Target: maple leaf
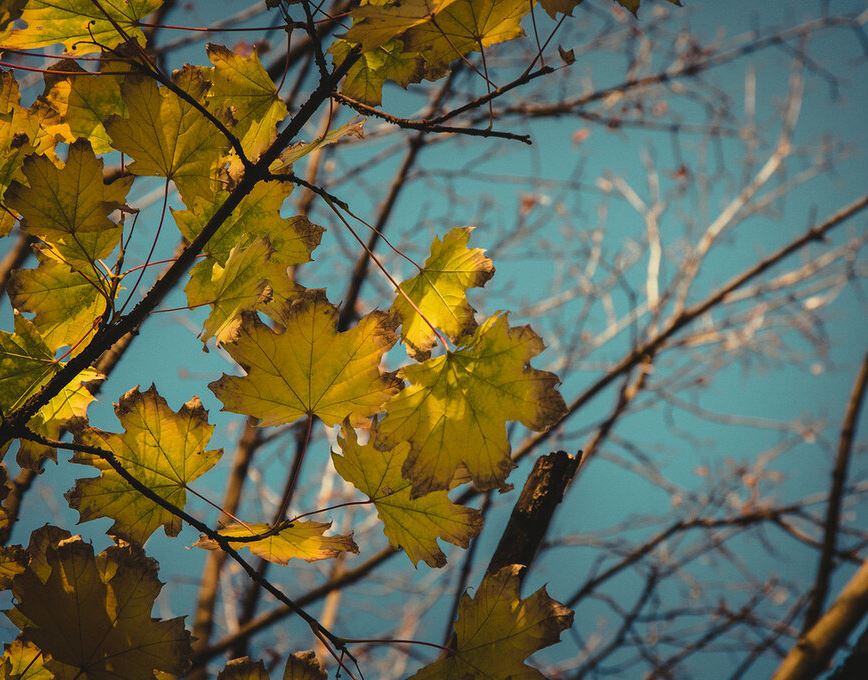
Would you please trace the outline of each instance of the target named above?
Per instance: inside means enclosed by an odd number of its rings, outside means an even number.
[[[411,83],[420,82],[424,74],[422,55],[416,52],[405,52],[403,40],[393,39],[361,54],[360,58],[350,67],[343,81],[341,90],[344,95],[359,101],[376,106],[382,102],[382,89],[386,80],[394,82],[405,88]],[[352,44],[345,40],[336,40],[329,50],[333,57],[336,66],[341,64],[352,49]]]
[[[212,182],[220,159],[228,145],[228,141],[196,107],[165,87],[160,87],[150,78],[139,76],[127,76],[121,88],[121,95],[128,107],[127,117],[114,116],[106,122],[105,127],[111,139],[113,148],[132,157],[135,161],[126,167],[134,175],[166,177],[174,181],[186,205],[190,206],[197,196],[212,201],[214,193]],[[186,67],[173,75],[174,83],[199,103],[203,102],[209,86],[202,70],[191,67]]]
[[[181,617],[164,621],[150,618],[153,603],[161,588],[157,575],[157,563],[135,547],[111,546],[96,557],[92,547],[78,537],[55,539],[64,534],[53,527],[45,527],[34,532],[29,551],[34,557],[29,568],[13,580],[12,591],[17,605],[5,614],[22,632],[22,639],[35,645],[47,658],[44,666],[60,680],[86,677],[90,680],[153,680],[155,670],[179,674],[186,670],[191,652],[189,635]]]
[[[254,52],[248,56],[239,55],[220,45],[208,44],[207,48],[208,56],[214,66],[212,72],[212,87],[208,95],[209,105],[223,122],[231,126],[234,133],[239,137],[242,147],[249,159],[255,161],[260,155],[276,138],[277,126],[287,115],[287,109],[278,92],[276,86],[259,61],[258,55]]]
[[[506,313],[488,319],[462,346],[446,355],[402,368],[397,375],[412,383],[385,405],[387,414],[380,424],[378,445],[391,448],[403,441],[410,441],[411,449],[403,468],[403,475],[413,482],[412,496],[417,497],[437,489],[448,489],[462,463],[478,488],[505,487],[506,477],[514,466],[510,458],[505,425],[507,421],[519,421],[532,430],[543,430],[555,423],[565,411],[563,399],[555,388],[559,381],[554,374],[531,368],[528,362],[545,348],[542,340],[527,326],[509,328]]]
[[[420,359],[428,358],[436,336],[429,322],[444,332],[454,341],[475,329],[474,309],[467,302],[466,289],[473,287],[482,287],[494,275],[494,266],[481,248],[469,249],[467,245],[472,231],[472,227],[455,227],[441,240],[436,236],[431,247],[431,253],[419,274],[401,283],[400,288],[415,305],[415,309],[404,295],[397,294],[393,307],[402,319],[402,337],[411,356]]]
[[[381,373],[379,366],[383,354],[392,347],[396,339],[391,318],[380,312],[369,313],[354,328],[342,333],[336,332],[337,311],[320,290],[308,290],[285,305],[278,320],[286,329],[281,333],[268,328],[255,314],[244,313],[235,337],[224,343],[225,349],[247,374],[243,377],[225,375],[208,386],[224,404],[224,410],[255,416],[261,420],[261,427],[289,423],[308,414],[318,416],[328,427],[341,422],[348,417],[357,421],[378,412],[383,403],[399,389],[393,377]]]
[[[475,679],[546,680],[539,671],[523,663],[524,659],[539,650],[558,642],[561,632],[572,625],[573,613],[570,609],[551,599],[543,587],[524,600],[519,597],[519,575],[525,567],[521,565],[509,565],[483,579],[473,598],[464,593],[459,604],[457,620],[454,627],[455,641],[453,650],[411,676],[412,680],[458,680]]]
[[[69,143],[79,138],[87,139],[97,155],[112,152],[111,142],[103,122],[115,115],[122,116],[126,115],[126,103],[121,94],[122,77],[115,74],[129,67],[125,63],[117,60],[101,62],[100,67],[103,72],[97,77],[81,68],[76,61],[67,59],[55,64],[51,70],[61,72],[64,76],[45,74],[46,90],[45,99],[57,113],[61,122],[53,129]],[[71,73],[79,73],[83,75],[66,75]]]
[[[110,254],[118,244],[121,236],[121,227],[108,217],[112,212],[123,205],[132,181],[132,177],[124,177],[108,185],[103,183],[103,160],[96,157],[89,143],[84,140],[79,140],[70,146],[66,163],[60,169],[46,156],[32,155],[25,159],[22,170],[29,187],[14,181],[6,191],[5,203],[24,217],[23,229],[47,243],[57,259],[94,276],[93,262]]]
[[[248,549],[257,556],[268,561],[284,565],[291,559],[300,559],[310,562],[333,558],[344,552],[358,553],[358,547],[352,539],[352,535],[324,536],[324,532],[331,527],[331,523],[297,521],[275,534],[256,541],[237,543],[236,547]],[[243,537],[254,536],[267,532],[271,527],[264,523],[242,524],[232,524],[220,530],[218,534],[228,537]],[[193,546],[211,550],[219,548],[217,542],[203,536]]]
[[[15,217],[2,199],[9,185],[15,180],[22,181],[26,180],[21,170],[25,157],[34,150],[25,131],[21,125],[22,108],[19,104],[19,91],[18,84],[11,72],[0,70],[0,236],[6,236],[15,223]]]
[[[25,570],[27,563],[26,554],[22,546],[16,545],[10,546],[0,546],[0,590],[4,590],[9,588],[14,577]]]
[[[102,317],[106,307],[106,300],[100,289],[80,272],[38,252],[39,264],[36,269],[18,269],[13,272],[9,285],[9,293],[13,306],[20,311],[34,314],[33,323],[50,350],[55,351],[62,347],[77,347],[71,354],[84,348],[98,326],[94,323]]]
[[[98,3],[88,0],[28,0],[20,16],[21,21],[28,25],[24,28],[9,28],[0,35],[0,46],[9,48],[28,49],[62,43],[68,53],[78,56],[99,51],[104,47],[111,48],[133,39],[145,46],[145,37],[138,25],[139,20],[158,9],[164,0],[102,0]]]
[[[46,344],[33,323],[16,312],[14,316],[14,334],[0,331],[0,414],[6,415],[21,405],[51,379],[65,364],[54,359],[54,354]],[[32,417],[28,423],[29,428],[52,439],[57,436],[61,428],[85,420],[87,407],[94,399],[86,384],[101,380],[102,376],[93,369],[87,368],[80,373]],[[47,457],[55,458],[54,449],[30,442],[22,442],[16,459],[22,467],[38,470],[42,460]]]
[[[445,491],[435,491],[416,499],[411,497],[411,483],[403,478],[401,471],[410,449],[409,443],[403,441],[389,451],[381,451],[371,443],[360,445],[352,428],[344,427],[344,437],[338,440],[343,455],[331,454],[337,473],[371,499],[384,526],[384,532],[393,546],[402,547],[415,566],[422,559],[431,567],[443,567],[447,561],[437,542],[439,538],[464,548],[468,546],[470,539],[479,533],[482,525],[482,516],[477,510],[453,504]]]
[[[127,471],[161,497],[180,508],[185,507],[187,483],[199,477],[216,464],[223,451],[205,450],[214,428],[208,424],[207,414],[198,398],[194,397],[175,414],[153,385],[143,393],[136,387],[124,394],[115,406],[115,412],[124,429],[122,435],[88,427],[75,435],[77,442],[112,452]],[[168,536],[176,536],[181,528],[181,520],[134,489],[98,455],[76,452],[71,462],[91,465],[102,471],[99,477],[76,480],[76,486],[65,495],[71,507],[78,510],[82,521],[108,516],[115,521],[108,534],[142,545],[160,525]]]
[[[303,216],[285,218],[280,215],[280,210],[293,188],[292,184],[277,181],[259,182],[254,188],[239,204],[204,248],[211,259],[225,267],[231,250],[237,246],[244,247],[257,238],[266,238],[274,252],[272,259],[275,264],[281,263],[285,267],[310,261],[313,250],[319,245],[323,229],[311,223]],[[196,200],[191,209],[173,212],[174,219],[183,236],[189,241],[194,240],[205,224],[228,196],[228,192],[218,192],[214,200]]]
[[[217,680],[269,680],[269,675],[262,661],[253,662],[247,657],[240,657],[227,662],[226,666],[217,674]]]
[[[367,4],[359,7],[352,12],[355,22],[346,35],[347,40],[361,44],[366,53],[394,38],[401,37],[405,51],[421,53],[427,64],[428,77],[439,76],[446,65],[470,52],[522,36],[521,20],[532,8],[532,4],[524,0],[408,0],[396,5]]]
[[[19,640],[13,640],[6,648],[0,662],[0,680],[51,680],[56,677],[45,666],[46,661],[41,650],[31,643]]]
[[[260,238],[243,247],[237,246],[231,250],[224,266],[207,258],[191,270],[190,281],[186,287],[188,304],[191,308],[208,304],[212,305],[212,311],[204,323],[204,333],[200,336],[204,342],[215,336],[219,342],[232,337],[240,320],[240,314],[245,311],[267,310],[274,304],[281,305],[286,303],[298,289],[287,274],[285,264],[273,262],[275,253],[267,239]]]

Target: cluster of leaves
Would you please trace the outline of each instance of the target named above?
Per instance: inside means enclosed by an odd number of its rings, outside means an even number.
[[[65,367],[131,318],[127,310],[149,262],[127,268],[126,253],[139,213],[126,199],[137,176],[161,177],[174,184],[186,208],[171,214],[196,263],[185,287],[189,307],[209,306],[201,338],[222,345],[244,373],[224,376],[209,385],[226,410],[257,418],[262,428],[313,419],[342,428],[334,468],[375,506],[387,538],[412,560],[441,568],[446,562],[439,539],[465,548],[482,527],[479,511],[452,503],[450,489],[470,482],[478,489],[506,489],[511,468],[507,422],[542,431],[558,422],[565,410],[555,376],[529,365],[545,346],[529,326],[513,326],[505,312],[478,323],[466,291],[486,284],[495,270],[482,249],[469,246],[472,228],[456,227],[435,240],[417,274],[396,286],[395,298],[345,331],[337,328],[338,311],[321,290],[306,290],[293,281],[293,267],[310,261],[323,230],[302,216],[284,217],[281,212],[296,182],[291,166],[316,148],[363,132],[355,120],[309,143],[294,143],[284,122],[289,113],[257,56],[210,45],[208,67],[188,66],[166,77],[148,59],[141,22],[161,0],[30,0],[6,3],[0,18],[0,49],[30,50],[61,43],[67,54],[44,74],[44,93],[25,108],[13,73],[0,71],[0,191],[3,235],[15,227],[35,242],[37,267],[14,272],[8,291],[15,311],[14,332],[0,332],[0,416],[11,424]],[[94,386],[105,377],[86,365],[19,427],[18,465],[36,470],[62,446],[74,450],[72,462],[97,469],[99,476],[79,479],[66,498],[84,521],[107,516],[117,545],[95,556],[88,543],[50,526],[33,533],[28,549],[16,545],[0,550],[0,579],[18,603],[7,615],[22,633],[2,656],[2,678],[144,677],[184,672],[191,646],[181,618],[162,622],[149,616],[160,587],[156,564],[141,547],[161,525],[169,537],[180,533],[189,485],[219,462],[221,451],[208,448],[213,429],[198,397],[174,411],[154,388],[126,392],[115,407],[122,432],[106,432],[86,425]],[[352,28],[330,48],[336,68],[344,64],[343,92],[363,102],[378,103],[385,79],[403,84],[441,77],[456,59],[523,34],[520,22],[534,5],[523,0],[410,0],[398,3],[369,0],[352,11]],[[541,591],[521,600],[516,566],[486,577],[474,598],[461,601],[453,649],[414,677],[421,678],[497,677],[541,677],[522,661],[537,649],[556,642],[572,614]],[[234,543],[271,562],[312,561],[360,551],[351,535],[327,535],[329,522],[279,520],[235,523],[201,538],[198,547],[221,550]],[[288,660],[284,678],[324,678],[310,658],[297,655]],[[263,665],[242,660],[227,667],[220,678],[266,678]],[[393,372],[384,370],[384,356],[400,343],[410,362]],[[541,1],[548,14],[569,13],[580,2]],[[105,169],[102,155],[119,152],[131,161],[118,170]],[[99,71],[85,71],[76,59],[99,53]]]

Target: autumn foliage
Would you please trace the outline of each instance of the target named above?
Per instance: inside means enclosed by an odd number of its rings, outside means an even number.
[[[15,439],[18,464],[36,470],[60,448],[73,450],[72,463],[99,471],[79,479],[65,497],[84,521],[107,516],[116,545],[100,553],[64,529],[47,526],[33,533],[28,546],[3,547],[0,576],[16,602],[7,615],[22,633],[6,650],[0,672],[4,678],[153,678],[186,672],[192,648],[182,619],[153,619],[158,567],[142,547],[158,528],[175,537],[186,521],[202,532],[198,548],[223,551],[255,577],[241,550],[282,566],[294,560],[323,560],[366,550],[349,536],[332,531],[329,517],[289,518],[285,502],[271,522],[246,521],[208,528],[184,512],[192,483],[218,463],[223,452],[208,447],[214,427],[196,396],[176,409],[159,395],[159,386],[133,387],[116,403],[117,432],[88,426],[87,409],[103,376],[93,367],[100,354],[144,323],[170,287],[182,284],[190,308],[210,308],[200,339],[220,344],[240,368],[208,385],[227,411],[255,418],[262,429],[305,421],[308,438],[314,420],[341,429],[334,467],[376,510],[390,544],[403,550],[411,563],[441,567],[447,562],[438,541],[466,547],[481,528],[481,513],[451,500],[448,492],[466,483],[478,490],[508,489],[512,460],[506,431],[511,422],[542,432],[558,423],[566,411],[556,376],[532,366],[545,344],[529,326],[514,326],[507,311],[482,310],[481,323],[467,299],[467,289],[485,286],[495,268],[469,227],[444,227],[414,277],[393,283],[394,296],[350,326],[341,328],[340,311],[320,290],[304,290],[293,278],[294,268],[310,261],[323,230],[305,217],[280,214],[293,187],[305,182],[293,173],[294,165],[324,145],[364,133],[359,119],[306,142],[299,137],[302,126],[331,96],[349,98],[362,109],[380,104],[384,81],[403,85],[440,79],[464,56],[524,35],[522,23],[534,5],[526,1],[454,0],[361,3],[351,9],[347,28],[319,58],[320,84],[292,117],[257,55],[209,44],[206,65],[185,67],[168,76],[149,55],[143,26],[161,0],[29,0],[3,3],[0,49],[18,52],[63,45],[64,57],[44,73],[44,95],[25,107],[13,71],[0,73],[0,188],[3,234],[16,227],[35,243],[38,265],[14,272],[9,289],[15,311],[14,331],[0,333],[0,404],[4,449]],[[460,603],[452,644],[414,678],[541,678],[523,661],[534,651],[557,642],[573,614],[541,590],[522,600],[518,590],[520,566],[512,564],[490,575]],[[140,176],[172,182],[185,206],[165,220],[184,237],[184,250],[149,292],[132,304],[146,262],[131,262],[127,254],[139,211],[127,197]],[[299,607],[299,614],[352,678],[352,642],[336,636]],[[311,656],[295,655],[287,660],[284,678],[323,678]],[[264,666],[249,660],[227,665],[220,678],[264,678]],[[579,2],[540,2],[547,14],[561,19]],[[335,196],[319,195],[338,215],[346,209]],[[294,3],[270,2],[288,21]],[[259,577],[272,596],[291,601]],[[307,31],[316,30],[307,2]],[[639,2],[618,1],[633,11]]]

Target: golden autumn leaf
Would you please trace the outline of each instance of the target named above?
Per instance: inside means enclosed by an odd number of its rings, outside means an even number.
[[[222,454],[221,450],[205,450],[215,427],[208,424],[207,413],[196,396],[175,413],[152,385],[145,393],[135,387],[123,395],[115,406],[115,412],[124,430],[122,435],[89,427],[76,434],[76,442],[112,452],[124,468],[158,495],[179,508],[185,508],[187,483],[199,477],[216,464]],[[181,520],[138,492],[100,457],[77,451],[71,461],[92,466],[102,471],[100,477],[80,479],[66,495],[71,507],[78,510],[82,521],[107,516],[115,520],[108,534],[142,545],[161,524],[168,536],[176,536],[181,528]]]
[[[288,276],[285,264],[274,261],[279,258],[266,238],[259,238],[246,245],[232,248],[224,266],[208,258],[199,263],[191,270],[189,282],[185,289],[190,308],[211,304],[212,311],[204,323],[204,333],[200,336],[203,341],[215,336],[219,343],[232,337],[240,320],[240,314],[245,311],[266,310],[273,304],[284,305],[299,289]]]
[[[247,56],[242,56],[220,45],[209,44],[207,48],[209,58],[214,66],[211,73],[212,85],[208,95],[209,106],[222,121],[228,125],[239,139],[248,158],[254,162],[274,140],[277,133],[277,126],[287,115],[286,106],[278,94],[276,86],[264,68],[255,52]]]
[[[215,192],[212,184],[220,159],[228,146],[228,141],[196,107],[165,87],[158,87],[153,79],[141,76],[127,76],[121,88],[121,95],[128,107],[126,117],[114,116],[104,124],[114,148],[131,156],[135,161],[126,167],[134,175],[165,177],[174,181],[185,204],[189,207],[197,196],[211,201]],[[174,83],[196,101],[203,102],[210,85],[201,70],[189,66],[174,74]]]
[[[19,640],[13,640],[6,648],[3,655],[0,659],[0,680],[51,680],[56,677],[45,666],[46,660],[41,650],[31,643]]]
[[[351,98],[375,106],[382,102],[382,89],[386,80],[396,83],[405,88],[411,83],[420,82],[424,75],[423,60],[419,52],[404,52],[404,42],[396,38],[363,53],[355,64],[350,67],[342,83],[341,92]],[[352,48],[352,44],[344,40],[336,40],[329,50],[336,65],[342,64]]]
[[[429,77],[441,74],[445,66],[471,52],[522,36],[521,20],[532,8],[532,3],[522,0],[408,0],[399,4],[367,4],[353,10],[354,25],[346,34],[346,40],[361,44],[364,52],[369,52],[395,38],[402,38],[405,52],[423,54]]]
[[[316,150],[323,147],[333,145],[350,138],[364,139],[364,127],[365,119],[354,118],[345,124],[330,130],[320,137],[308,142],[300,142],[290,145],[269,168],[272,173],[277,174],[288,172],[292,170],[292,164]]]
[[[560,380],[554,374],[531,368],[528,362],[545,349],[543,342],[529,326],[509,327],[506,313],[490,318],[460,347],[446,355],[402,368],[397,374],[411,384],[385,405],[386,415],[380,424],[378,446],[393,447],[405,441],[411,442],[411,449],[403,468],[403,475],[413,483],[412,496],[417,497],[438,489],[448,489],[459,468],[464,465],[475,484],[482,489],[505,486],[507,476],[513,467],[506,432],[506,421],[518,421],[533,430],[541,431],[554,424],[565,411],[564,402],[556,387]]]
[[[46,101],[59,116],[59,123],[53,128],[66,142],[73,142],[79,138],[87,139],[97,155],[112,152],[111,142],[103,123],[114,115],[124,116],[126,112],[126,101],[121,95],[122,76],[115,74],[129,67],[121,61],[101,62],[101,71],[109,71],[97,77],[81,68],[75,60],[64,59],[51,68],[62,73],[54,76],[46,74]]]
[[[32,322],[16,312],[14,316],[14,333],[0,332],[0,413],[7,414],[19,407],[30,397],[37,393],[65,364],[54,359],[54,354],[47,345]],[[94,399],[86,384],[101,380],[102,376],[93,369],[89,368],[84,370],[34,415],[27,424],[29,428],[49,438],[55,438],[62,427],[85,420],[87,408]],[[38,470],[43,459],[47,457],[55,458],[54,449],[22,440],[16,461],[23,467]]]
[[[101,51],[103,45],[108,48],[116,47],[131,38],[145,46],[145,37],[138,25],[139,20],[158,9],[164,0],[101,0],[98,4],[90,0],[28,0],[19,18],[27,25],[23,28],[10,27],[0,35],[0,47],[27,49],[42,47],[60,43],[68,53],[78,56]],[[123,30],[123,34],[119,32],[117,26]]]
[[[132,181],[131,177],[121,178],[106,186],[103,181],[103,160],[97,158],[87,141],[79,140],[70,146],[68,156],[62,168],[57,167],[47,156],[30,155],[25,159],[22,171],[26,178],[28,186],[14,181],[6,191],[5,203],[24,217],[23,230],[47,243],[53,257],[96,279],[93,262],[110,254],[118,244],[121,236],[121,226],[109,218],[110,214],[123,205]]]
[[[442,240],[436,236],[431,246],[431,252],[419,274],[401,283],[400,288],[415,305],[415,309],[403,294],[397,294],[393,307],[402,319],[401,335],[407,346],[408,353],[418,359],[427,359],[435,342],[435,334],[428,322],[445,333],[451,340],[456,341],[476,328],[474,309],[468,304],[466,290],[472,287],[482,287],[494,275],[494,265],[481,248],[469,249],[467,245],[472,231],[471,227],[455,227]]]
[[[46,255],[38,252],[39,265],[34,269],[19,269],[13,272],[9,285],[9,295],[14,308],[20,311],[34,314],[33,323],[52,352],[62,347],[76,347],[80,352],[95,332],[106,307],[106,298],[92,281],[80,272]]]
[[[29,552],[35,556],[27,570],[14,578],[12,589],[16,604],[6,615],[22,632],[22,639],[33,644],[46,655],[45,667],[59,680],[86,678],[90,680],[153,680],[155,670],[181,674],[188,667],[190,652],[190,634],[184,629],[183,618],[160,620],[150,617],[154,602],[161,588],[157,575],[157,563],[137,548],[112,546],[95,557],[92,546],[77,537],[66,537],[52,526],[35,531]]]
[[[572,625],[573,613],[570,609],[551,599],[543,587],[522,601],[519,594],[519,575],[524,567],[520,565],[508,565],[496,573],[484,577],[473,598],[466,593],[460,601],[454,631],[454,650],[444,655],[412,676],[412,680],[464,680],[475,679],[546,680],[539,671],[525,664],[524,660],[534,652],[558,642],[561,632]]]
[[[378,311],[365,316],[353,329],[340,333],[336,331],[337,311],[320,290],[308,290],[285,305],[278,320],[286,330],[277,333],[263,323],[256,314],[244,313],[235,337],[224,343],[225,349],[247,374],[242,377],[225,375],[208,386],[224,404],[225,410],[261,418],[261,426],[290,423],[308,414],[318,416],[328,427],[347,419],[361,420],[378,412],[385,401],[397,392],[398,386],[393,378],[380,370],[381,357],[396,341],[391,318]]]
[[[313,250],[319,245],[323,229],[311,223],[303,216],[287,218],[281,216],[280,210],[293,188],[293,184],[274,181],[258,183],[254,188],[239,204],[204,248],[209,258],[224,266],[232,249],[238,246],[244,247],[257,238],[266,238],[274,252],[272,259],[275,263],[282,263],[285,267],[310,261]],[[194,239],[229,194],[221,191],[211,200],[198,199],[189,210],[173,211],[174,219],[183,236],[190,242]]]
[[[269,675],[262,661],[253,662],[247,657],[240,657],[227,662],[225,667],[217,674],[217,680],[270,680]]]
[[[381,451],[371,443],[360,445],[352,428],[344,428],[344,436],[338,440],[342,455],[332,453],[332,460],[339,475],[371,499],[384,526],[383,531],[393,546],[402,548],[415,566],[422,559],[431,567],[443,567],[447,561],[437,542],[439,538],[464,548],[468,546],[470,539],[479,533],[482,525],[482,516],[477,510],[452,503],[446,491],[433,491],[419,498],[411,498],[411,483],[403,478],[401,471],[410,449],[408,442],[401,442],[391,450]]]
[[[297,521],[273,535],[255,541],[235,543],[235,547],[248,549],[257,556],[268,561],[284,565],[291,559],[301,559],[309,562],[332,558],[343,552],[358,553],[358,547],[353,540],[352,535],[324,536],[325,531],[330,528],[331,523]],[[245,525],[233,524],[219,530],[220,535],[228,537],[243,537],[254,536],[267,532],[271,527],[264,523],[249,523]],[[218,549],[218,543],[204,536],[194,546],[210,550]]]

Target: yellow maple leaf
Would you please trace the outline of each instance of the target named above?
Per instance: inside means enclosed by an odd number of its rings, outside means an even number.
[[[249,549],[252,553],[265,560],[284,565],[291,559],[301,559],[309,562],[332,558],[343,552],[358,553],[358,548],[351,535],[324,536],[325,531],[330,528],[331,523],[297,521],[275,534],[256,541],[235,543],[236,547]],[[232,524],[219,531],[220,535],[228,537],[242,537],[255,536],[267,532],[271,527],[264,523],[242,524]],[[218,544],[211,539],[202,537],[194,546],[210,550],[218,549]]]
[[[6,648],[3,655],[0,659],[0,680],[52,680],[56,676],[45,667],[46,659],[41,650],[31,643],[20,640],[14,640]]]
[[[401,283],[400,288],[415,305],[415,309],[403,295],[397,294],[393,307],[402,319],[402,336],[412,357],[427,359],[436,337],[429,323],[444,331],[454,342],[475,329],[474,309],[467,302],[466,289],[473,287],[482,287],[494,274],[494,265],[481,248],[471,249],[467,247],[472,227],[455,227],[441,240],[436,236],[431,247],[431,253],[419,274]]]
[[[103,47],[115,47],[131,39],[137,40],[141,46],[145,45],[145,37],[138,25],[139,20],[158,9],[164,0],[101,0],[98,4],[90,0],[28,0],[19,19],[28,25],[23,28],[10,27],[0,35],[0,47],[28,49],[62,43],[68,53],[78,56],[101,51]]]
[[[437,489],[448,489],[459,468],[464,465],[478,488],[505,487],[508,474],[513,467],[505,426],[507,421],[519,421],[532,430],[543,430],[555,423],[565,411],[563,399],[555,388],[559,381],[554,374],[531,368],[528,362],[544,349],[544,344],[529,326],[509,328],[506,313],[489,319],[460,347],[446,355],[402,368],[397,374],[411,384],[386,404],[387,414],[380,424],[378,445],[391,448],[403,441],[410,441],[411,449],[402,472],[413,484],[412,495],[416,497]]]
[[[453,650],[411,676],[412,680],[464,680],[475,679],[546,680],[539,671],[523,663],[526,658],[535,652],[559,641],[561,632],[572,626],[573,612],[548,596],[543,587],[524,600],[519,597],[519,574],[525,568],[521,565],[509,565],[483,579],[473,598],[464,593],[459,604],[457,620],[454,627],[455,641]]]
[[[354,25],[346,34],[346,40],[361,44],[364,52],[369,52],[395,38],[402,38],[406,52],[421,54],[426,62],[429,77],[439,76],[447,64],[471,52],[522,36],[521,20],[532,8],[533,4],[524,0],[408,0],[396,5],[367,4],[353,10]]]
[[[112,546],[95,557],[92,546],[53,527],[44,527],[34,532],[29,551],[33,557],[29,568],[13,580],[12,591],[17,605],[6,614],[22,632],[22,639],[35,645],[46,656],[45,667],[61,680],[86,677],[92,680],[105,680],[122,677],[126,680],[153,680],[155,670],[181,674],[188,667],[190,652],[190,635],[184,628],[182,617],[167,620],[151,619],[153,603],[161,588],[157,575],[157,563],[137,548]]]
[[[103,160],[97,158],[87,141],[79,140],[70,146],[67,160],[61,169],[45,156],[31,155],[24,160],[23,171],[29,186],[14,181],[6,191],[5,203],[24,217],[23,229],[47,243],[50,247],[54,257],[95,278],[92,262],[109,255],[119,242],[122,228],[108,217],[112,212],[123,205],[132,181],[131,177],[121,178],[107,185],[103,183]]]
[[[318,416],[328,427],[341,422],[348,417],[357,421],[378,412],[384,402],[399,389],[392,377],[382,373],[379,366],[383,354],[392,347],[396,339],[391,318],[380,312],[373,312],[362,319],[354,328],[342,333],[336,332],[337,311],[320,290],[308,290],[285,305],[278,320],[286,329],[281,333],[268,328],[255,314],[245,313],[234,338],[224,343],[225,349],[247,374],[243,377],[225,375],[209,385],[227,410],[257,417],[263,426],[289,423],[309,414]]]
[[[411,483],[403,478],[401,471],[410,449],[408,442],[402,442],[389,451],[381,451],[371,443],[360,445],[352,428],[344,428],[344,437],[338,439],[342,455],[333,454],[332,459],[338,473],[371,499],[384,526],[384,532],[393,546],[402,548],[415,566],[422,559],[431,567],[443,567],[447,561],[437,542],[438,538],[466,548],[471,538],[478,534],[482,525],[482,516],[477,510],[453,504],[445,491],[434,491],[419,498],[411,498]]]
[[[114,75],[130,67],[123,61],[100,62],[101,72],[109,69],[110,73],[102,73],[97,77],[81,68],[75,60],[65,59],[54,65],[51,70],[62,72],[64,76],[45,74],[46,89],[45,100],[57,113],[61,122],[54,129],[66,142],[73,142],[79,138],[87,139],[97,155],[112,152],[111,142],[103,123],[114,115],[124,116],[126,112],[126,103],[121,95],[122,76]],[[79,73],[83,75],[66,75],[71,73]]]
[[[275,139],[278,125],[288,113],[274,83],[260,62],[258,55],[254,52],[248,56],[242,56],[220,45],[209,44],[207,48],[208,56],[214,66],[212,72],[212,87],[208,94],[209,106],[222,121],[230,126],[234,134],[240,139],[242,147],[250,160],[255,161],[260,155]]]
[[[204,333],[200,336],[203,342],[214,336],[220,342],[232,337],[240,320],[240,314],[245,311],[268,310],[272,304],[283,305],[297,292],[298,288],[289,277],[284,264],[275,260],[275,252],[267,239],[259,238],[249,244],[232,248],[224,266],[208,258],[196,265],[190,272],[190,280],[185,289],[189,307],[196,307],[209,304],[213,309],[204,323]]]
[[[34,314],[33,323],[50,349],[55,351],[62,347],[76,347],[72,354],[83,349],[97,329],[95,322],[101,318],[106,308],[105,297],[95,285],[80,272],[45,255],[38,253],[39,263],[37,269],[19,269],[13,272],[9,285],[9,293],[14,309]]]
[[[272,259],[275,263],[282,263],[285,267],[310,261],[313,250],[319,245],[323,229],[301,216],[283,218],[279,211],[293,189],[293,184],[276,181],[259,182],[254,188],[239,204],[206,245],[205,251],[211,259],[225,266],[231,250],[237,246],[243,247],[257,238],[266,238],[274,252]],[[183,236],[189,241],[193,240],[229,194],[221,191],[211,200],[197,199],[187,211],[173,211],[174,219]]]
[[[19,407],[53,377],[66,364],[55,360],[54,354],[46,344],[33,323],[17,312],[14,316],[14,334],[0,331],[0,414],[4,415]],[[55,438],[63,427],[84,421],[88,405],[95,399],[86,384],[101,380],[103,376],[93,369],[87,368],[68,384],[32,417],[28,423],[29,428],[47,437]],[[23,467],[38,470],[41,463],[46,457],[55,458],[55,449],[31,442],[22,441],[17,456],[17,462]]]
[[[291,171],[294,163],[319,148],[339,143],[346,138],[364,139],[364,126],[365,120],[356,118],[351,120],[345,124],[330,130],[318,138],[309,142],[300,142],[292,145],[280,154],[279,158],[270,165],[270,172],[277,174]]]
[[[153,385],[144,393],[135,387],[122,396],[115,407],[115,412],[124,429],[122,435],[88,427],[75,435],[78,442],[112,452],[124,468],[161,497],[180,508],[185,507],[187,483],[199,477],[216,464],[223,451],[206,449],[214,428],[207,420],[207,414],[198,398],[194,397],[175,414]],[[181,520],[134,489],[100,457],[77,451],[71,461],[91,465],[103,473],[98,477],[77,480],[75,487],[65,494],[72,508],[79,510],[82,522],[99,517],[109,517],[115,520],[109,534],[137,544],[143,544],[161,524],[168,536],[176,536],[181,528]]]
[[[127,117],[115,116],[106,122],[105,127],[111,139],[113,148],[130,156],[135,160],[126,168],[134,175],[166,177],[174,181],[186,205],[190,207],[197,196],[212,201],[214,195],[213,180],[216,176],[218,164],[228,145],[228,141],[196,107],[165,87],[158,87],[153,79],[140,76],[127,76],[121,88],[121,96],[128,106]],[[190,66],[174,74],[174,82],[195,100],[203,102],[209,86],[202,70]]]
[[[411,83],[420,81],[424,75],[423,60],[419,52],[405,52],[403,40],[393,39],[361,54],[360,58],[349,69],[343,81],[341,88],[342,93],[351,98],[375,106],[382,102],[382,88],[386,80],[396,83],[405,88]],[[352,44],[345,40],[339,40],[334,42],[329,51],[333,56],[334,62],[337,66],[342,63],[352,48]]]

